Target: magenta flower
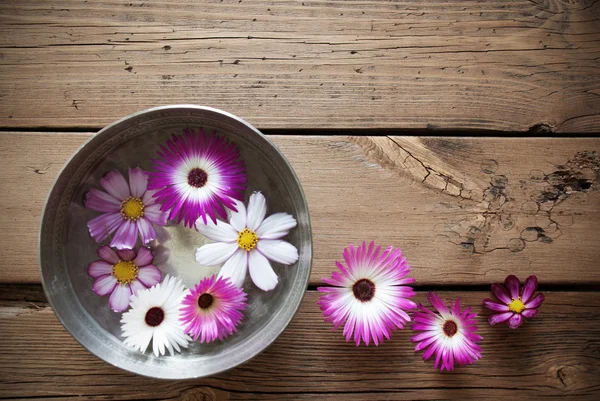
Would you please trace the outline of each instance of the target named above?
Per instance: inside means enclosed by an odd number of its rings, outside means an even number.
[[[148,175],[140,168],[129,169],[129,185],[119,170],[113,170],[100,180],[100,184],[107,192],[94,188],[89,191],[86,196],[85,204],[87,208],[106,213],[89,221],[88,228],[91,236],[99,243],[116,231],[109,246],[119,249],[132,249],[135,245],[139,234],[144,245],[156,238],[156,233],[152,223],[162,226],[166,225],[168,213],[160,211],[160,207],[153,198],[154,191],[147,191]]]
[[[411,338],[411,342],[416,342],[415,351],[425,350],[422,359],[427,360],[434,354],[436,355],[434,367],[437,369],[441,362],[440,370],[454,371],[454,361],[459,365],[464,366],[470,364],[481,358],[481,348],[477,343],[483,338],[475,333],[477,329],[475,318],[478,314],[470,313],[470,306],[461,312],[460,298],[455,303],[450,302],[450,309],[435,292],[428,294],[427,298],[438,314],[419,304],[420,311],[414,313],[412,331],[423,331]]]
[[[381,246],[376,246],[373,241],[368,245],[364,242],[357,249],[352,245],[344,249],[343,256],[348,267],[336,261],[336,265],[339,270],[332,273],[331,278],[323,278],[322,281],[333,287],[319,287],[318,291],[325,293],[318,302],[326,321],[333,323],[335,330],[344,324],[343,334],[348,342],[354,333],[354,341],[359,347],[361,339],[368,346],[371,340],[377,345],[385,339],[390,339],[392,331],[402,328],[411,319],[405,311],[415,308],[416,304],[407,298],[416,295],[411,287],[405,285],[415,282],[413,278],[405,277],[410,273],[410,268],[400,250],[390,246],[380,255]]]
[[[109,301],[110,308],[116,312],[124,312],[129,305],[130,297],[135,294],[141,289],[152,287],[161,280],[161,271],[152,264],[154,256],[148,248],[142,246],[136,251],[128,249],[115,252],[108,246],[102,246],[97,251],[98,255],[102,260],[95,261],[89,264],[88,273],[95,280],[92,289],[97,295],[104,296],[110,294]]]
[[[236,211],[235,200],[242,200],[246,186],[246,170],[239,151],[235,145],[215,135],[205,136],[201,128],[197,134],[191,129],[186,129],[185,135],[174,136],[157,153],[159,158],[153,160],[153,168],[155,172],[150,173],[149,188],[160,190],[154,195],[162,205],[161,211],[170,211],[170,220],[183,221],[186,226],[192,227],[200,216],[206,225],[208,215],[216,225],[216,214],[225,219],[227,215],[225,207]]]
[[[242,319],[242,312],[247,306],[246,302],[247,296],[244,291],[233,284],[227,279],[213,275],[203,279],[184,297],[180,311],[180,320],[185,329],[185,333],[191,335],[195,341],[200,336],[200,342],[211,342],[217,338],[221,340],[237,331],[236,327]]]
[[[534,318],[539,312],[539,307],[543,302],[545,298],[544,294],[540,293],[534,294],[538,285],[537,277],[534,275],[528,277],[522,289],[519,281],[517,277],[513,275],[509,275],[505,280],[504,285],[496,283],[491,285],[491,290],[500,302],[497,302],[490,299],[485,299],[482,304],[489,309],[499,313],[492,314],[489,318],[489,323],[493,325],[507,321],[508,326],[513,329],[517,328],[522,324],[523,318]]]

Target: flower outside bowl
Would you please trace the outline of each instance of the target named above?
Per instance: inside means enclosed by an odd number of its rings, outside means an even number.
[[[62,169],[47,199],[40,229],[40,262],[42,281],[47,297],[58,318],[75,339],[96,356],[124,370],[155,378],[178,379],[205,377],[234,367],[249,360],[270,345],[287,326],[297,310],[307,287],[312,263],[312,240],[308,206],[298,178],[282,153],[259,131],[238,117],[213,108],[190,105],[175,105],[150,109],[126,117],[101,130],[79,149]],[[195,129],[203,128],[205,133],[215,132],[237,145],[247,168],[248,186],[244,201],[255,191],[261,191],[267,199],[268,214],[283,211],[293,215],[299,223],[285,239],[298,248],[300,258],[295,265],[285,266],[272,263],[279,278],[278,287],[266,293],[255,287],[250,278],[246,278],[244,289],[248,294],[248,307],[236,333],[222,341],[218,340],[208,344],[193,343],[180,354],[155,357],[150,348],[143,354],[126,347],[122,342],[120,322],[121,314],[110,310],[107,297],[99,297],[91,289],[93,281],[87,274],[88,263],[98,259],[96,251],[99,246],[88,234],[87,222],[99,213],[84,207],[83,200],[87,191],[94,187],[98,188],[101,177],[116,168],[126,175],[128,167],[140,166],[147,171],[160,146],[174,134],[181,134],[187,127]],[[182,278],[188,288],[204,277],[219,270],[198,265],[194,258],[195,250],[208,240],[195,230],[170,222],[166,227],[156,227],[157,239],[149,244],[155,254],[154,263],[166,274],[176,275]]]

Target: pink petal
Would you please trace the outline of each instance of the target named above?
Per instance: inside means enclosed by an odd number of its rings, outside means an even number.
[[[538,315],[539,311],[539,309],[525,309],[521,314],[526,318],[533,318]]]
[[[97,278],[101,276],[108,275],[112,274],[113,265],[103,260],[91,262],[88,268],[88,273],[92,278]]]
[[[146,288],[138,279],[134,280],[129,284],[130,290],[133,295],[137,294],[137,292]]]
[[[131,195],[136,198],[142,198],[147,189],[148,183],[148,174],[139,167],[133,169],[129,169],[129,183],[130,187]]]
[[[137,279],[144,285],[149,288],[161,281],[162,275],[160,270],[156,266],[152,265],[148,265],[141,267],[139,267]]]
[[[531,297],[536,290],[538,285],[538,281],[536,276],[534,275],[530,275],[526,280],[523,289],[523,293],[521,298],[523,303],[524,303],[528,302]]]
[[[545,298],[544,294],[540,293],[538,293],[530,300],[526,303],[525,304],[526,309],[533,309],[537,308],[542,304],[545,299]]]
[[[491,325],[493,325],[504,322],[512,317],[515,314],[512,312],[505,312],[507,313],[495,314],[490,316],[488,320]]]
[[[509,293],[513,300],[514,299],[518,299],[520,295],[520,283],[517,277],[513,275],[510,275],[506,277],[505,282],[505,286]]]
[[[109,246],[106,245],[99,248],[98,247],[97,253],[99,257],[108,262],[112,264],[116,264],[118,262],[119,258],[117,255]]]
[[[137,257],[133,260],[133,262],[136,266],[141,267],[151,264],[154,258],[154,256],[150,249],[146,247],[143,246],[138,249]]]
[[[113,170],[100,180],[100,183],[107,192],[118,200],[122,201],[129,197],[130,193],[129,186],[123,175],[117,170]]]
[[[521,314],[515,313],[509,320],[508,325],[511,329],[515,329],[519,327],[522,323],[522,318]]]
[[[128,220],[124,220],[112,239],[111,246],[120,249],[130,249],[134,247],[137,241],[137,226],[134,221]]]
[[[92,237],[96,242],[100,242],[104,240],[111,234],[116,230],[123,221],[123,219],[120,213],[109,213],[98,216],[87,223],[89,232]]]
[[[98,189],[93,188],[86,194],[85,205],[87,208],[98,211],[111,213],[120,212],[121,202],[109,194],[105,192]]]
[[[252,280],[256,286],[265,291],[273,290],[278,282],[278,278],[267,259],[260,253],[254,250],[249,253],[248,260],[249,270]]]
[[[149,206],[145,206],[144,211],[144,217],[148,219],[151,222],[159,226],[166,226],[169,214],[169,211],[161,211],[161,204],[153,204]]]
[[[111,293],[117,284],[116,278],[111,274],[103,276],[96,279],[91,289],[98,295],[103,296]]]
[[[493,293],[500,301],[504,303],[508,304],[513,301],[512,300],[507,290],[500,284],[492,284],[491,289]]]
[[[143,217],[137,220],[136,224],[140,234],[142,242],[142,244],[146,244],[152,240],[156,239],[156,232],[154,228],[147,218]]]
[[[124,312],[128,307],[131,294],[131,290],[128,284],[119,284],[112,293],[109,299],[109,304],[112,310],[116,312]]]
[[[489,299],[485,299],[482,304],[489,309],[493,311],[501,312],[505,312],[509,311],[509,309],[508,305],[495,302]]]
[[[129,261],[133,260],[136,256],[136,252],[131,249],[123,249],[116,252],[120,260],[125,261]]]

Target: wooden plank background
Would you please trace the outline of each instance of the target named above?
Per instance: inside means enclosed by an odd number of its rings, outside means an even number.
[[[42,127],[97,129],[131,112],[162,104],[189,103],[207,104],[230,111],[262,128],[426,128],[479,129],[526,132],[600,132],[600,53],[599,2],[591,0],[399,1],[241,1],[237,0],[177,1],[27,1],[13,0],[0,3],[0,126],[19,128]]]

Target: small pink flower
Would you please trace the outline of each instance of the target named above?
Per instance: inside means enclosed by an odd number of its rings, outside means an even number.
[[[539,312],[539,308],[545,298],[544,294],[540,293],[534,294],[538,285],[538,281],[536,275],[528,276],[522,289],[518,278],[513,275],[509,275],[505,280],[504,285],[497,283],[491,285],[491,290],[496,297],[500,302],[489,299],[483,300],[483,305],[489,309],[499,313],[492,314],[489,318],[489,324],[494,325],[500,323],[507,322],[508,326],[513,329],[517,328],[522,324],[523,318],[534,318]]]
[[[237,326],[243,317],[242,312],[247,306],[246,302],[247,296],[244,291],[236,286],[227,279],[213,275],[203,279],[184,297],[180,311],[180,320],[185,329],[185,333],[191,335],[195,341],[200,336],[200,342],[211,342],[217,338],[221,340],[237,331]]]
[[[85,207],[105,213],[87,222],[90,234],[97,243],[101,242],[116,231],[110,246],[119,249],[132,249],[135,245],[139,234],[142,244],[146,244],[156,238],[156,233],[152,223],[162,226],[167,224],[168,211],[161,211],[160,206],[153,197],[156,191],[148,191],[148,174],[140,168],[129,169],[129,185],[121,173],[117,170],[113,170],[100,180],[100,184],[107,192],[94,188],[86,194]]]
[[[423,331],[411,338],[411,342],[416,342],[415,351],[425,350],[422,358],[426,360],[435,354],[435,366],[436,370],[441,363],[440,370],[454,371],[454,362],[461,366],[472,364],[481,357],[481,348],[477,343],[483,338],[476,333],[477,328],[475,320],[477,314],[469,312],[472,308],[468,307],[462,312],[459,298],[454,303],[450,302],[449,309],[439,296],[434,292],[427,295],[430,304],[436,309],[436,313],[419,304],[420,311],[413,314],[414,323],[412,327],[412,331]]]
[[[90,263],[87,274],[96,279],[91,289],[98,295],[103,296],[110,294],[109,303],[112,310],[116,312],[123,312],[128,308],[131,296],[141,289],[152,287],[160,281],[162,276],[160,270],[152,264],[154,255],[147,247],[141,247],[136,251],[127,249],[115,252],[108,246],[103,246],[96,251],[101,259]]]

